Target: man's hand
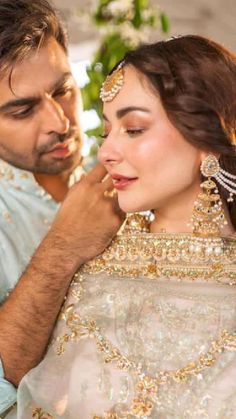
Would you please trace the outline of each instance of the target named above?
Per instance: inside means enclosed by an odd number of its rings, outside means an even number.
[[[61,246],[64,246],[65,251],[70,259],[70,262],[75,269],[81,264],[91,259],[103,251],[107,246],[120,227],[124,219],[124,215],[119,208],[116,193],[113,197],[109,192],[113,190],[113,186],[111,178],[104,178],[107,173],[102,165],[97,165],[90,173],[82,177],[82,179],[70,189],[65,200],[62,205],[51,228],[51,234],[55,234],[55,237],[61,240]]]
[[[111,179],[103,180],[106,173],[104,168],[100,164],[71,188],[55,219],[49,232],[40,245],[23,275],[7,300],[0,308],[0,352],[5,372],[5,377],[17,386],[22,377],[41,360],[51,334],[57,316],[63,301],[72,277],[79,266],[101,252],[109,243],[119,228],[124,217],[118,207],[117,198],[109,196],[109,192],[113,189]]]

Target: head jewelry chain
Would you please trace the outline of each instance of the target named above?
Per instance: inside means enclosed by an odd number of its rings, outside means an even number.
[[[100,97],[103,102],[108,102],[112,101],[121,89],[123,87],[124,81],[124,67],[125,61],[122,61],[114,71],[109,75],[107,77],[102,85],[100,93]]]

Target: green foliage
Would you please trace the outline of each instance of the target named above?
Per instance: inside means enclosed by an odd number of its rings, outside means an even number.
[[[96,52],[92,62],[87,71],[90,81],[82,90],[84,105],[85,110],[95,109],[101,119],[101,103],[99,99],[99,93],[101,85],[107,75],[111,70],[124,56],[126,52],[136,48],[141,42],[147,42],[150,31],[159,23],[162,31],[166,33],[169,29],[169,24],[167,16],[163,13],[159,13],[150,7],[150,0],[98,0],[98,5],[91,17],[93,22],[103,33],[100,46]],[[88,131],[87,135],[97,137],[101,131],[101,127]],[[92,154],[96,153],[96,147],[93,147]]]

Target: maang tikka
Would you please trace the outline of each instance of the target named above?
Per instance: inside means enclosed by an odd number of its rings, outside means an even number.
[[[100,92],[100,98],[101,98],[103,102],[107,102],[112,101],[121,89],[124,83],[124,68],[125,61],[123,60],[113,72],[109,75],[107,77],[102,85]]]
[[[236,176],[222,169],[217,159],[214,155],[208,155],[203,161],[200,168],[201,174],[208,180],[204,180],[200,185],[202,189],[197,199],[194,204],[193,215],[192,213],[191,223],[193,227],[193,233],[202,236],[220,236],[220,229],[227,224],[220,195],[216,183],[212,178],[216,179],[220,185],[224,187],[229,193],[228,203],[233,201],[233,195],[236,195]]]

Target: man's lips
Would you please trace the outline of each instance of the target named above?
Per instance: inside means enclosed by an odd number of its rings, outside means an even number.
[[[114,186],[117,190],[121,190],[124,189],[133,183],[139,178],[135,177],[128,177],[118,174],[113,174],[111,175],[113,182]]]
[[[56,144],[49,149],[48,149],[46,153],[49,153],[56,157],[65,157],[68,155],[69,155],[75,151],[76,146],[74,138],[73,139],[69,139],[62,142]]]

